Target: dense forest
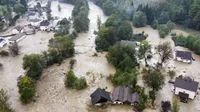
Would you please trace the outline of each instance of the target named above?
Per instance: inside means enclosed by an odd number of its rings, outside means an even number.
[[[147,24],[151,24],[150,25],[156,20],[160,23],[158,24],[165,24],[170,20],[178,24],[181,24],[186,26],[187,27],[195,29],[200,30],[200,1],[198,0],[160,0],[159,2],[155,0],[148,4],[146,3],[139,5],[134,5],[138,2],[127,0],[120,0],[122,1],[116,0],[91,0],[96,4],[101,7],[106,15],[110,15],[117,10],[120,10],[126,18],[131,20],[134,15],[136,11],[140,11],[144,13],[146,15],[147,19]]]

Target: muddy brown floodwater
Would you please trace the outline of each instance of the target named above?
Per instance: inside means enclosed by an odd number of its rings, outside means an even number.
[[[89,31],[86,33],[82,33],[74,40],[76,53],[74,59],[78,60],[77,61],[74,67],[74,71],[78,77],[84,76],[87,80],[89,86],[84,90],[78,91],[70,89],[66,89],[64,85],[64,80],[65,74],[69,69],[69,59],[64,61],[61,65],[54,65],[43,71],[43,75],[37,84],[37,95],[36,102],[33,102],[27,105],[22,105],[19,100],[19,96],[17,86],[17,77],[24,74],[24,71],[22,67],[22,59],[25,54],[35,53],[39,53],[47,49],[48,40],[53,38],[53,33],[37,32],[36,35],[28,36],[23,40],[19,42],[20,50],[20,55],[15,57],[8,57],[4,58],[0,57],[0,62],[3,63],[4,67],[0,72],[0,88],[6,89],[10,98],[9,102],[14,109],[18,112],[132,112],[131,106],[122,105],[114,106],[110,106],[110,105],[105,108],[92,108],[90,100],[90,95],[95,89],[99,87],[103,88],[107,88],[107,91],[111,92],[113,91],[113,87],[106,77],[115,72],[115,68],[108,63],[105,57],[106,53],[98,53],[98,56],[92,56],[96,53],[95,48],[95,36],[93,33],[97,28],[97,16],[101,17],[102,22],[105,22],[107,18],[103,13],[101,9],[95,5],[93,3],[89,2],[90,11],[89,16],[90,22]],[[194,58],[196,59],[191,65],[185,64],[171,60],[165,66],[173,68],[177,71],[177,75],[182,74],[184,69],[186,71],[186,75],[193,77],[195,80],[200,81],[200,57],[193,53]],[[175,47],[173,42],[169,36],[164,39],[159,39],[158,31],[154,30],[149,26],[141,28],[135,28],[134,31],[138,33],[144,31],[149,35],[147,39],[153,46],[155,46],[163,42],[168,41],[172,44],[173,50],[180,49],[188,50],[181,47]],[[57,16],[61,18],[66,17],[70,17],[73,7],[73,6],[68,4],[60,3],[53,1],[52,6],[52,15]],[[156,102],[156,106],[160,108],[160,102],[163,100],[171,100],[173,95],[171,91],[172,85],[166,82],[170,79],[167,77],[165,86],[159,92],[157,96]],[[196,112],[200,111],[199,107],[200,103],[200,98],[198,94],[194,101],[191,101],[187,104],[181,104],[181,112]],[[58,13],[57,4],[60,4],[62,11]],[[159,112],[159,109],[155,110],[149,110],[147,109],[144,111],[149,112],[154,111]],[[179,32],[187,35],[186,33],[179,30],[174,30],[175,32]],[[27,22],[22,19],[20,24]],[[141,76],[139,76],[140,82],[142,84]]]

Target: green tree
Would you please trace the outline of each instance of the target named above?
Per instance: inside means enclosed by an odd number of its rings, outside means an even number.
[[[173,70],[169,70],[168,73],[171,79],[173,79],[176,74],[177,73]]]
[[[175,28],[175,23],[171,22],[173,21],[168,21],[167,24],[167,26],[169,30],[170,33],[171,31],[171,30]]]
[[[13,110],[8,102],[9,97],[7,96],[7,92],[5,90],[1,89],[0,92],[0,112],[14,112],[14,110]]]
[[[54,49],[57,51],[58,51],[59,55],[61,55],[62,58],[68,58],[74,55],[74,44],[72,40],[73,39],[68,38],[70,37],[60,36],[59,36],[55,37],[56,38],[50,40],[49,43],[49,48]]]
[[[157,46],[156,45],[156,50],[159,55],[161,60],[160,63],[161,65],[167,61],[168,60],[172,58],[173,58],[173,54],[171,46],[169,42],[164,42],[166,43],[160,44]]]
[[[73,71],[69,71],[66,75],[65,80],[65,86],[68,87],[73,88],[75,85],[75,83],[78,79],[75,75]]]
[[[38,80],[40,77],[44,66],[43,65],[42,56],[38,54],[32,54],[28,55],[25,55],[23,58],[23,68],[26,70],[27,74],[26,72],[27,76],[28,76],[34,80]]]
[[[87,83],[85,78],[83,77],[80,78],[75,81],[75,89],[79,90],[84,89],[87,87]]]
[[[120,25],[117,32],[117,36],[119,39],[120,40],[129,40],[133,37],[133,33],[132,24],[131,26],[130,22],[126,21],[123,21]]]
[[[147,19],[146,14],[140,11],[138,11],[134,14],[133,19],[133,23],[135,27],[144,27],[147,23]]]
[[[147,59],[148,55],[152,54],[151,53],[151,46],[147,41],[143,41],[140,45],[138,54],[140,59],[143,59],[143,57],[145,61],[145,65],[148,66]]]
[[[100,30],[101,24],[102,24],[100,16],[97,17],[97,22],[98,30]]]
[[[179,102],[177,97],[175,96],[173,96],[173,97],[172,101],[173,99],[172,106],[172,112],[179,112],[180,108]]]
[[[29,76],[23,76],[25,77],[21,77],[19,80],[17,85],[19,89],[20,97],[21,102],[26,104],[27,103],[32,100],[35,95],[36,90],[36,86],[35,85],[31,79],[32,78],[27,77]]]
[[[154,20],[152,24],[152,28],[155,29],[157,29],[159,25],[158,20]]]
[[[160,24],[158,28],[160,37],[163,38],[167,35],[168,35],[168,34],[170,31],[167,25],[165,24],[161,25]]]
[[[116,68],[123,71],[127,71],[131,69],[135,68],[139,65],[138,64],[136,57],[136,54],[134,48],[133,48],[129,46],[118,44],[115,45],[110,48],[109,47],[108,53],[106,57],[109,63],[113,64]]]
[[[195,24],[196,29],[200,29],[200,1],[198,0],[192,0],[191,3],[190,11],[189,12],[190,17],[191,15],[192,20],[196,25]]]
[[[24,14],[26,10],[25,6],[21,5],[23,4],[18,3],[14,5],[14,11],[19,14]]]

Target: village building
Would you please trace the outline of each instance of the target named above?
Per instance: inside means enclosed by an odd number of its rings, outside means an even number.
[[[180,61],[190,64],[192,63],[192,58],[193,60],[192,55],[192,53],[187,51],[176,51],[176,60],[179,61]]]
[[[44,21],[40,22],[40,30],[43,31],[47,31],[51,28],[49,28],[50,22],[47,20],[42,20]]]
[[[6,40],[4,38],[0,37],[0,48],[4,47],[6,44]]]
[[[134,105],[138,102],[139,98],[139,96],[136,92],[134,93],[133,94],[130,87],[121,86],[117,86],[119,87],[116,87],[112,94],[112,98],[113,104],[129,104]]]
[[[111,102],[111,100],[109,92],[105,91],[105,89],[98,88],[90,95],[91,99],[93,105],[101,105],[106,103]]]
[[[17,26],[12,30],[12,34],[15,34],[24,33],[24,28],[21,26]]]
[[[18,42],[26,37],[27,36],[23,33],[20,33],[15,35],[9,39],[9,44],[14,44],[12,43]]]
[[[174,88],[174,93],[177,95],[179,95],[182,102],[187,102],[189,98],[190,99],[194,99],[197,94],[198,86],[199,83],[193,80],[189,77],[178,77],[175,79]]]

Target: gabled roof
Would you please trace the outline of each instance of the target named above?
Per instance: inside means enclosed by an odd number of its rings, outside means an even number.
[[[185,78],[177,77],[175,80],[174,86],[177,87],[191,91],[196,92],[197,92],[198,86],[199,83],[195,81],[188,77]]]
[[[45,21],[40,22],[40,26],[49,26],[50,22],[47,20],[43,20]]]
[[[124,92],[124,90],[125,86],[118,86],[118,88],[117,86],[112,94],[112,100],[115,101],[119,101],[123,102]]]
[[[117,86],[119,87],[116,87],[112,94],[112,101],[116,101],[123,102],[131,103],[132,100],[131,89],[130,87],[121,86]]]
[[[105,89],[98,88],[90,95],[92,102],[92,104],[103,103],[108,102],[106,101],[111,101],[111,99],[109,93],[105,91]],[[103,98],[104,100],[101,102],[101,101]]]
[[[139,102],[139,97],[138,92],[137,94],[136,92],[132,94],[132,101],[130,102],[134,103]]]
[[[176,51],[176,57],[180,57],[181,59],[192,60],[192,53],[187,51]]]

